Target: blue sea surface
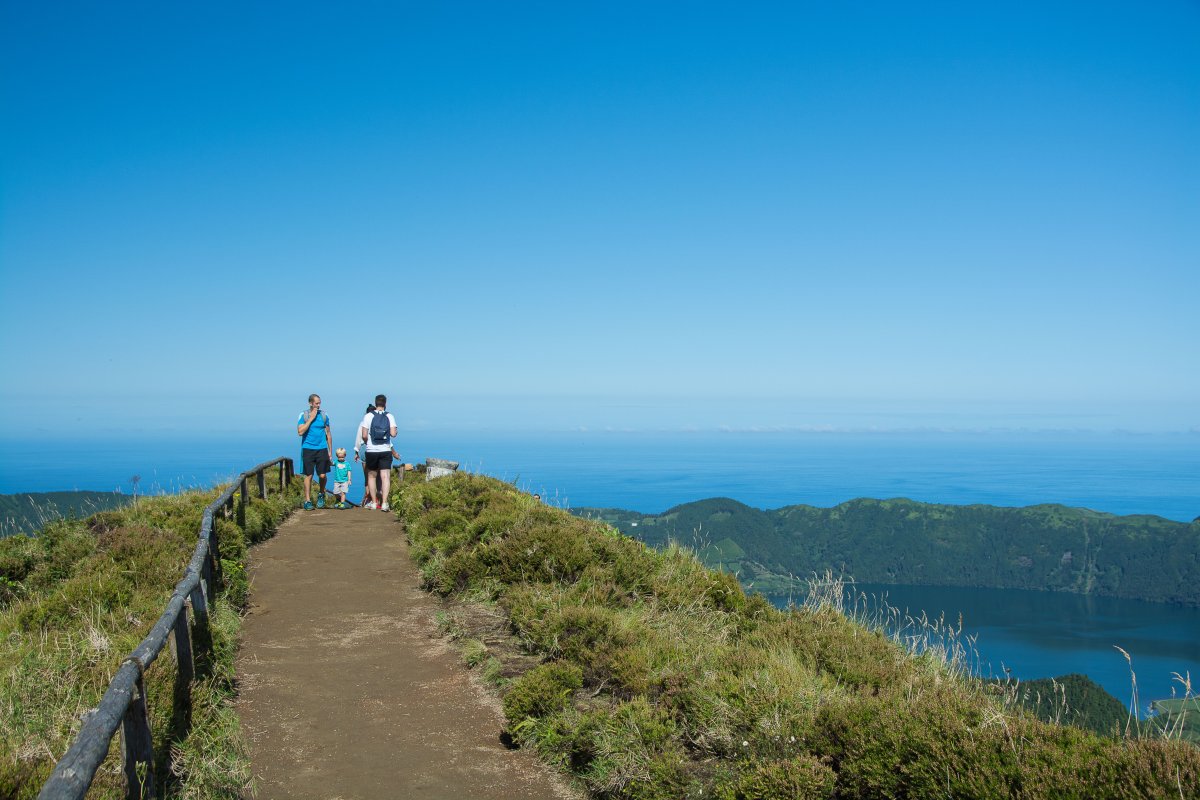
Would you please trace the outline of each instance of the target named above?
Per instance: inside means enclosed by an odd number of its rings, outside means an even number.
[[[1157,435],[1061,433],[985,433],[981,434],[909,433],[625,433],[594,431],[551,433],[474,433],[401,430],[397,446],[407,462],[439,457],[460,461],[462,468],[511,481],[560,505],[618,507],[654,514],[683,503],[715,496],[730,497],[760,509],[802,503],[825,507],[858,497],[903,497],[926,502],[1015,506],[1055,502],[1119,514],[1152,514],[1187,522],[1200,515],[1200,434]],[[140,475],[142,491],[171,491],[220,482],[259,462],[281,455],[299,456],[296,437],[284,431],[272,435],[199,437],[187,434],[80,444],[68,451],[48,446],[44,440],[0,439],[0,493],[79,489],[131,491],[131,476]]]

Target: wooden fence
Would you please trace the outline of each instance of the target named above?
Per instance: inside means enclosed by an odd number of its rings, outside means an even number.
[[[128,799],[156,796],[154,756],[145,695],[144,675],[173,636],[177,666],[177,689],[186,693],[188,708],[197,657],[205,654],[193,651],[193,629],[197,648],[210,647],[209,604],[222,583],[221,560],[213,523],[218,514],[228,517],[236,514],[239,525],[244,525],[250,479],[256,479],[258,497],[268,497],[266,470],[279,465],[279,491],[284,491],[295,472],[291,458],[279,458],[243,472],[203,513],[196,550],[160,618],[147,636],[122,663],[95,710],[89,714],[70,748],[58,763],[37,797],[41,800],[61,800],[83,798],[108,751],[119,726],[122,732],[123,760]],[[189,625],[188,608],[193,619]]]

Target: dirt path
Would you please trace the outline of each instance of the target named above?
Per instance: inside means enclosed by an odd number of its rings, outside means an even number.
[[[545,798],[578,797],[531,753],[507,750],[498,739],[503,719],[497,703],[471,676],[456,654],[436,636],[434,617],[439,603],[420,589],[401,527],[390,514],[357,510],[300,512],[283,526],[276,537],[253,550],[251,603],[237,668],[241,687],[238,709],[251,746],[252,765],[260,798]]]

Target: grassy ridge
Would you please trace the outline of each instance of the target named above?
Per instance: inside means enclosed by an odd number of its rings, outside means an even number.
[[[215,490],[141,499],[136,506],[50,523],[36,537],[14,536],[0,540],[0,797],[33,798],[78,730],[83,713],[96,706],[114,671],[156,622],[194,551],[203,510],[220,492]],[[184,711],[174,703],[175,666],[171,648],[164,652],[146,674],[159,781],[167,796],[202,797],[242,797],[249,784],[249,772],[236,717],[229,702],[234,691],[233,665],[240,610],[246,595],[245,558],[247,545],[266,537],[297,504],[298,492],[294,489],[250,503],[244,530],[228,519],[216,522],[227,586],[211,606],[213,657],[197,665],[198,684],[194,686],[190,736],[184,730]],[[124,784],[117,745],[97,774],[91,797],[124,797]],[[268,477],[268,485],[277,485],[277,474]]]
[[[428,483],[405,482],[394,500],[429,590],[502,610],[524,650],[523,663],[484,638],[468,641],[464,654],[502,688],[509,736],[571,773],[595,796],[608,798],[1163,797],[1200,795],[1200,751],[1182,742],[1143,738],[1119,741],[1040,721],[982,683],[966,679],[935,648],[916,658],[879,633],[848,620],[831,595],[790,613],[778,612],[759,596],[747,596],[732,576],[704,568],[690,552],[671,546],[657,552],[607,526],[540,505],[506,484],[481,477],[458,475]]]
[[[59,519],[85,517],[100,511],[122,507],[133,502],[134,497],[113,492],[81,491],[65,491],[61,492],[10,494],[0,494],[0,537],[36,531]]]
[[[857,499],[827,509],[799,504],[765,512],[724,497],[680,505],[656,516],[617,509],[577,509],[574,513],[599,519],[658,548],[673,540],[695,547],[704,563],[736,574],[762,592],[788,592],[796,577],[822,573],[827,569],[843,570],[861,582],[1052,590],[1200,606],[1200,523],[1181,523],[1150,515],[1122,516],[1053,504],[1015,508],[982,505],[957,506],[921,503],[903,499],[883,500]]]

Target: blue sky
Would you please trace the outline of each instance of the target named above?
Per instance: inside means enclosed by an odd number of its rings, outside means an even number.
[[[344,420],[380,390],[395,398],[406,425],[440,428],[1067,428],[1200,431],[1200,3],[1166,0],[1154,3],[703,3],[464,3],[292,4],[4,3],[0,6],[0,328],[5,358],[0,436],[51,430],[59,398],[104,429],[251,430],[295,415],[313,390]]]

